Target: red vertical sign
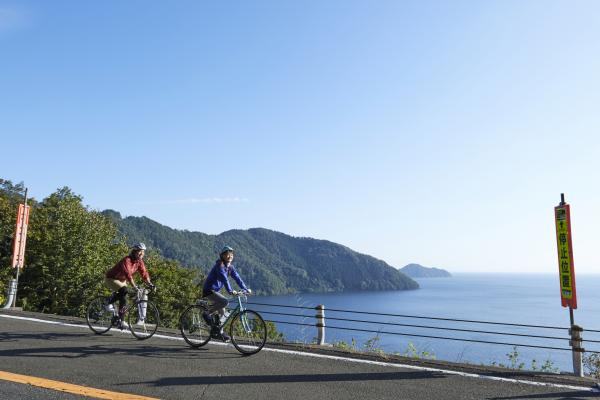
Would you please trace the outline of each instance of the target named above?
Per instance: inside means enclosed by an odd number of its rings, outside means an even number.
[[[563,203],[555,208],[555,215],[558,255],[559,271],[562,307],[569,307],[573,309],[577,308],[575,276],[573,257],[573,253],[571,229],[570,207],[567,203]]]
[[[23,204],[19,204],[17,216],[17,220],[14,239],[13,252],[12,267],[15,268],[19,265],[19,268],[23,268],[24,264],[24,260],[25,248],[29,215],[29,211],[30,207]]]

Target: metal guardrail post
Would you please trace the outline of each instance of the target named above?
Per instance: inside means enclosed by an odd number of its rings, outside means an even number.
[[[326,344],[325,343],[325,306],[323,305],[319,305],[316,307],[317,313],[316,317],[317,321],[316,325],[317,327],[318,335],[317,340],[317,344],[322,345]]]
[[[12,307],[15,297],[17,289],[17,281],[16,279],[12,279],[9,281],[9,285],[7,291],[7,295],[8,297],[4,307],[2,308],[7,309],[8,309]]]
[[[582,355],[585,350],[581,345],[582,343],[582,337],[581,333],[584,329],[577,325],[571,325],[573,326],[569,329],[569,333],[571,337],[569,344],[572,348],[573,370],[575,376],[584,377],[582,362]]]

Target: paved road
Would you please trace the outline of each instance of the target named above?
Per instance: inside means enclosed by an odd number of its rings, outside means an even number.
[[[146,341],[137,341],[130,336],[119,333],[98,336],[83,328],[14,319],[0,313],[0,371],[37,377],[111,391],[165,399],[430,399],[536,399],[595,398],[599,394],[582,388],[546,386],[539,386],[449,374],[438,371],[416,370],[390,365],[379,365],[264,350],[255,356],[243,357],[230,345],[210,345],[198,350],[187,348],[182,341],[156,337]],[[74,399],[82,397],[0,379],[0,398],[41,399]]]

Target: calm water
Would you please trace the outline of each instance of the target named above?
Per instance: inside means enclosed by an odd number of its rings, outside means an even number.
[[[308,307],[324,304],[326,308],[326,342],[331,343],[342,341],[349,343],[354,339],[359,347],[377,334],[331,328],[337,327],[433,336],[568,348],[568,340],[540,339],[479,333],[457,332],[446,329],[430,329],[380,324],[383,322],[522,334],[528,334],[568,338],[568,331],[481,324],[469,324],[445,321],[336,312],[331,309],[432,317],[551,326],[569,328],[569,311],[560,305],[558,276],[552,275],[480,274],[456,274],[451,278],[418,279],[421,289],[413,291],[359,292],[328,294],[302,294],[282,296],[254,297],[250,302]],[[507,353],[514,351],[512,346],[474,343],[442,339],[403,336],[380,333],[378,345],[387,352],[405,353],[410,343],[419,350],[434,353],[437,359],[488,364],[494,362],[509,364]],[[578,308],[575,312],[575,323],[586,329],[600,330],[600,275],[581,275],[577,277]],[[529,369],[533,359],[539,365],[549,359],[559,370],[572,371],[571,351],[518,347],[519,358]],[[253,309],[260,311],[267,320],[315,324],[315,310],[251,305]],[[313,341],[317,334],[316,327],[277,323],[278,329],[285,334],[286,340]],[[600,333],[584,332],[584,339],[600,340]],[[583,343],[586,349],[600,351],[600,343]],[[369,323],[338,321],[332,318],[341,318],[374,321]],[[270,314],[269,311],[305,315],[298,317]]]

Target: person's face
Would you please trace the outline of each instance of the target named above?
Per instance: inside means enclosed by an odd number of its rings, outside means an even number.
[[[143,250],[138,250],[137,253],[137,258],[142,259],[143,259],[144,255],[145,255],[145,251]]]
[[[234,257],[234,255],[232,251],[227,251],[221,255],[222,259],[225,263],[231,263]]]

